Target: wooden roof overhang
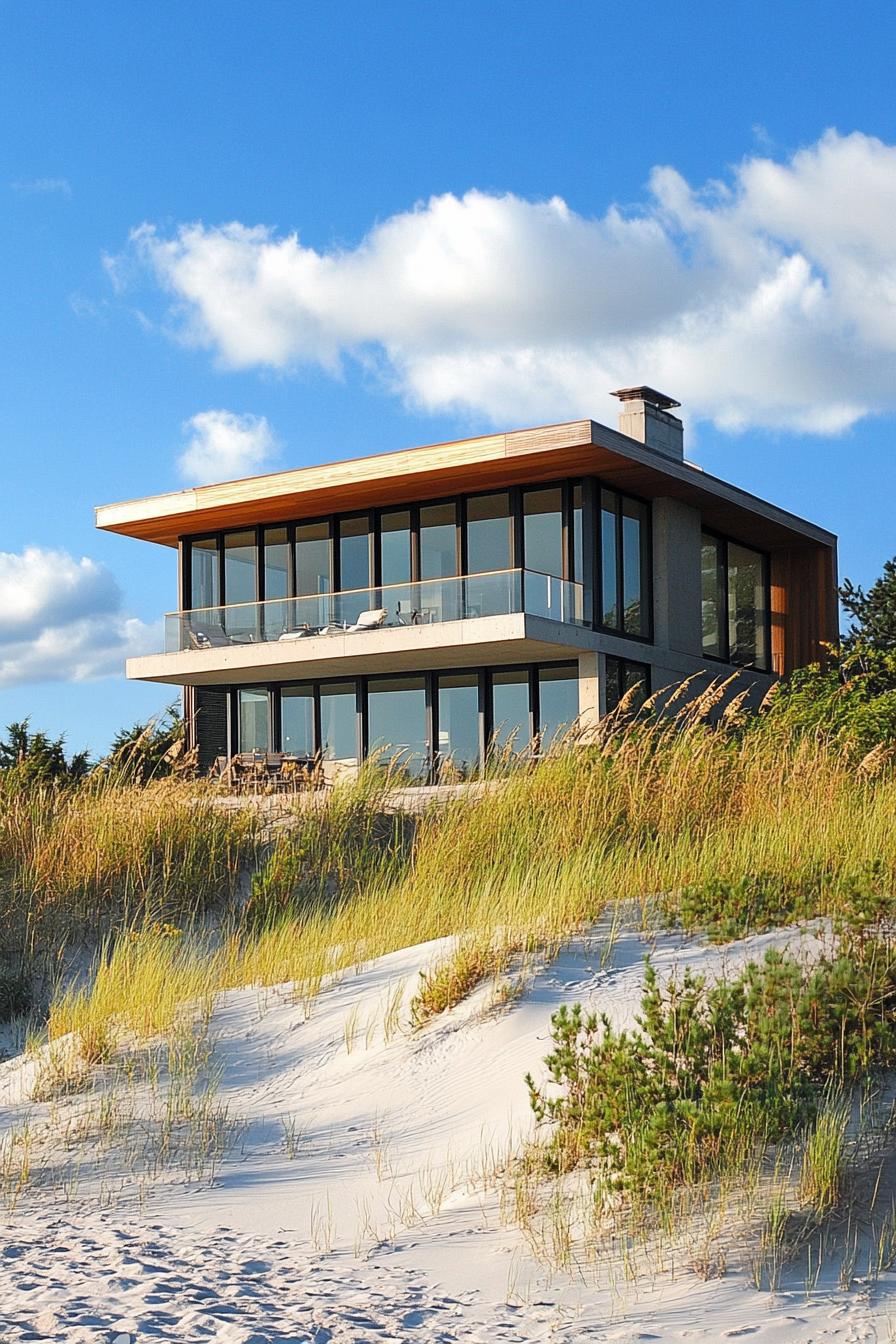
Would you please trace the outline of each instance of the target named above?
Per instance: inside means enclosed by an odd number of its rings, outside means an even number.
[[[606,484],[649,498],[670,497],[699,508],[707,525],[766,549],[807,545],[835,546],[836,538],[829,532],[708,475],[689,463],[675,461],[632,439],[590,419],[371,456],[190,489],[97,508],[96,523],[101,529],[174,547],[181,537],[219,530],[312,518],[327,514],[409,503],[464,493],[585,475],[598,476]]]

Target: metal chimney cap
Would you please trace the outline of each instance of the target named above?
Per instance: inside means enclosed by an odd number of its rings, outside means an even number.
[[[621,401],[640,400],[652,405],[662,410],[667,410],[680,407],[680,402],[647,386],[636,386],[616,390],[610,393]]]

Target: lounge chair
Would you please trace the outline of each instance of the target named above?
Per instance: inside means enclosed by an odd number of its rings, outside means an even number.
[[[361,612],[356,623],[346,627],[348,632],[370,630],[381,627],[385,622],[388,614],[386,608],[380,608]]]
[[[189,637],[191,646],[196,649],[205,649],[213,647],[229,647],[232,642],[221,625],[197,626],[191,625],[188,630]]]
[[[278,642],[288,642],[310,637],[319,633],[319,629],[306,624],[297,629],[284,631],[279,637]]]

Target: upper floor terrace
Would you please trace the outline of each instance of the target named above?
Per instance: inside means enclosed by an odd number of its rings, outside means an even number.
[[[335,662],[366,670],[464,664],[490,659],[565,656],[572,651],[596,648],[596,635],[778,673],[817,656],[821,641],[836,637],[835,539],[830,533],[700,471],[674,451],[675,418],[665,409],[625,401],[626,435],[587,420],[290,471],[100,508],[98,526],[178,548],[180,604],[166,620],[166,652],[131,661],[129,675],[184,684],[323,674]],[[649,413],[662,419],[659,447],[632,437],[651,428]]]

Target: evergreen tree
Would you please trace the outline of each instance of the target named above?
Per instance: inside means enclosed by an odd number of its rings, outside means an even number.
[[[70,759],[66,759],[64,734],[53,740],[42,732],[31,732],[30,719],[8,725],[5,740],[0,739],[0,770],[14,771],[25,781],[47,782],[61,780],[75,781],[87,775],[91,767],[87,752],[75,753]]]
[[[867,592],[847,579],[840,589],[840,601],[853,620],[847,640],[852,643],[860,641],[874,650],[896,650],[896,557],[885,563],[882,575],[872,585]]]

